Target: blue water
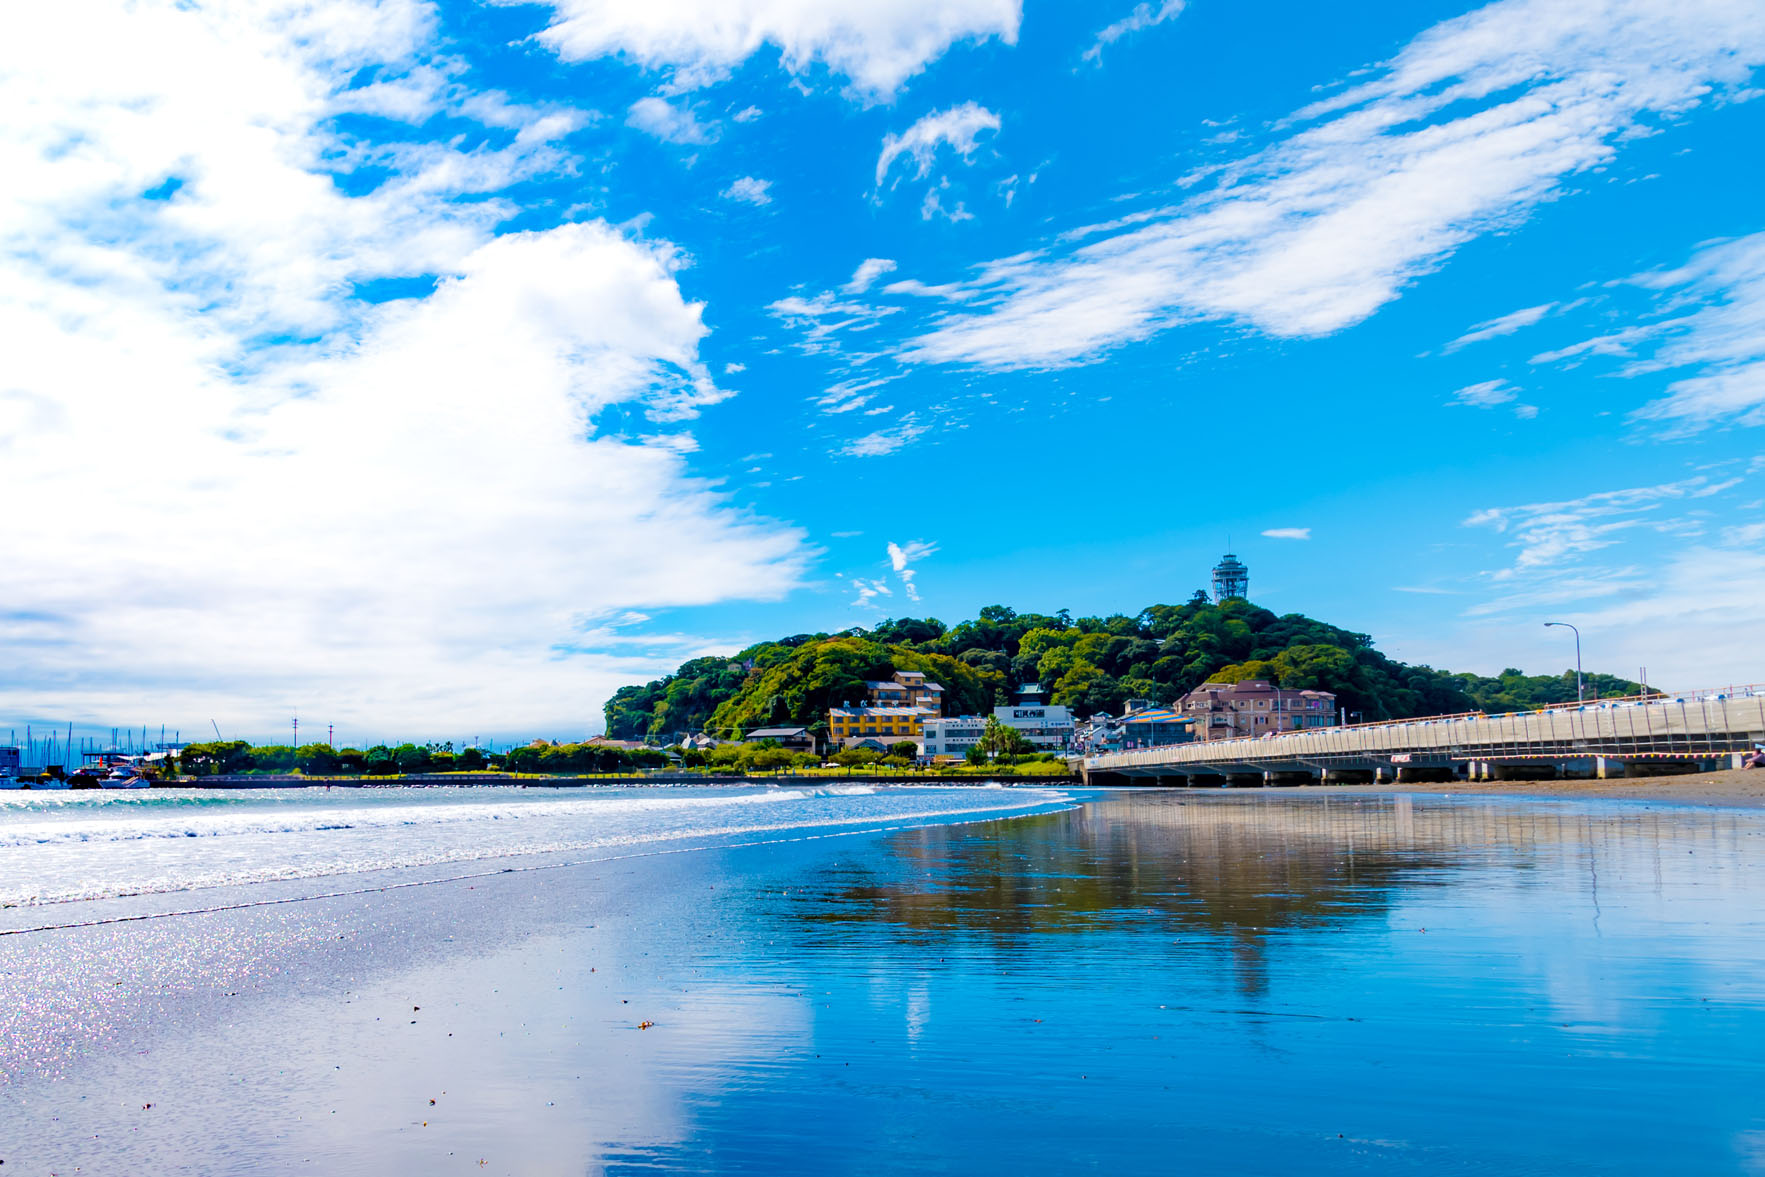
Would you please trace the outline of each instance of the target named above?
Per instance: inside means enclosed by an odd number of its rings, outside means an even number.
[[[19,908],[31,917],[150,915],[203,901],[204,913],[0,937],[0,1156],[9,1172],[606,1173],[1765,1173],[1765,814],[1638,805],[1327,794],[1140,794],[941,799],[889,792],[759,803],[800,812],[757,837],[685,833],[660,841]],[[343,894],[345,881],[420,880],[423,868],[454,879]],[[986,801],[1031,804],[1017,816],[987,816]],[[704,827],[724,831],[728,813],[706,808]],[[257,905],[306,890],[333,898]]]

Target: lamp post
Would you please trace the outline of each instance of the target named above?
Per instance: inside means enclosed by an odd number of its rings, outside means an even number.
[[[1578,703],[1584,701],[1584,695],[1580,636],[1578,628],[1571,623],[1555,622],[1545,622],[1546,627],[1558,626],[1570,628],[1574,633],[1577,659],[1576,666],[1577,697]]]

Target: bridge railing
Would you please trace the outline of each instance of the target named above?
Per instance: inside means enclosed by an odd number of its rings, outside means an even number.
[[[1461,759],[1539,754],[1656,753],[1713,754],[1744,749],[1765,732],[1765,687],[1746,688],[1556,706],[1528,712],[1443,716],[1318,729],[1169,746],[1086,758],[1093,767],[1251,763],[1381,757],[1409,751]]]

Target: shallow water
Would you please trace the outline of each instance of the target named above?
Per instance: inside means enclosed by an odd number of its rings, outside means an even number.
[[[0,1154],[8,1171],[425,1173],[483,1172],[1738,1173],[1765,1173],[1765,814],[1624,804],[1336,795],[1300,796],[1138,793],[980,823],[922,816],[905,829],[805,825],[770,842],[567,865],[547,856],[490,860],[544,868],[326,899],[0,938]],[[272,890],[259,885],[214,891],[245,900]],[[858,810],[890,803],[883,795],[839,801]],[[118,900],[51,910],[118,912]]]

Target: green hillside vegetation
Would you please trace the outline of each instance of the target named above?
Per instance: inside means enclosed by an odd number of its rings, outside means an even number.
[[[729,740],[759,727],[791,723],[825,733],[827,708],[862,700],[865,680],[886,679],[897,670],[919,670],[945,687],[945,714],[983,714],[1026,683],[1039,683],[1082,718],[1103,710],[1117,715],[1131,697],[1172,705],[1202,682],[1268,678],[1287,688],[1332,690],[1343,708],[1367,721],[1474,711],[1515,711],[1575,699],[1574,673],[1530,677],[1512,669],[1492,678],[1407,665],[1376,651],[1370,638],[1299,614],[1279,615],[1242,599],[1215,605],[1200,591],[1185,605],[1154,605],[1135,615],[1072,618],[1065,609],[1053,614],[1021,613],[999,604],[982,609],[978,618],[950,627],[935,619],[889,619],[868,630],[806,635],[756,644],[730,658],[697,658],[663,679],[622,688],[605,704],[607,733],[614,738],[668,742],[686,733],[705,732]],[[1594,674],[1585,677],[1590,697],[1635,694],[1640,685],[1614,676]]]

